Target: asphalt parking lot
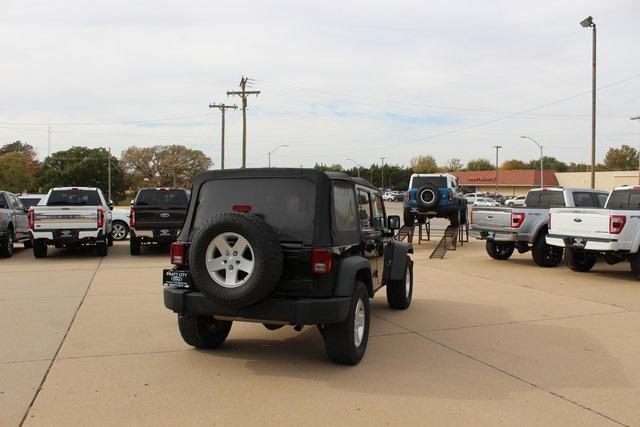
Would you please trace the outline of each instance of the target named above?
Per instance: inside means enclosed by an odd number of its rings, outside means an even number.
[[[372,334],[364,361],[356,367],[335,366],[326,359],[321,339],[314,327],[298,333],[287,327],[272,333],[259,324],[235,323],[227,343],[218,351],[197,351],[185,345],[178,334],[175,316],[163,307],[160,281],[162,268],[168,265],[168,256],[157,251],[130,258],[127,243],[117,243],[103,260],[90,253],[52,251],[50,258],[35,260],[30,251],[19,249],[15,258],[0,261],[0,425],[25,425],[234,424],[445,424],[592,425],[640,425],[638,402],[640,391],[640,284],[633,280],[626,263],[614,267],[599,263],[591,273],[579,274],[562,267],[547,270],[535,266],[527,253],[504,263],[487,258],[482,242],[471,242],[441,260],[427,259],[437,240],[418,245],[415,254],[415,287],[412,307],[404,312],[388,310],[383,292],[374,298]]]

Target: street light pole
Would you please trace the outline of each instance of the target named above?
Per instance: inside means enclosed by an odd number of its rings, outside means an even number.
[[[348,158],[347,160],[351,161],[356,165],[357,173],[357,177],[360,178],[360,166],[355,160]]]
[[[539,147],[540,151],[540,187],[544,189],[543,172],[543,146],[538,143],[537,141],[532,138],[528,136],[521,136],[521,138],[528,139],[532,141]]]
[[[499,149],[503,147],[501,146],[494,146],[495,149],[496,147],[496,161],[495,165],[496,169],[495,184],[495,195],[497,198],[498,190],[498,184],[499,164]]]
[[[639,150],[638,149],[639,166],[638,170],[639,174],[638,181],[640,185],[640,149]],[[631,117],[631,120],[638,120],[640,124],[640,115],[639,115],[635,117]],[[640,147],[639,145],[639,149]]]
[[[589,16],[580,23],[584,28],[592,28],[592,133],[591,156],[591,188],[595,189],[596,147],[596,50],[597,32],[596,25],[593,21],[593,17]]]
[[[385,157],[380,157],[381,161],[381,179],[382,183],[381,190],[384,191],[384,163]]]
[[[271,168],[271,154],[275,152],[277,150],[282,147],[288,147],[291,145],[285,144],[281,145],[279,145],[275,147],[272,151],[268,153],[268,167]]]

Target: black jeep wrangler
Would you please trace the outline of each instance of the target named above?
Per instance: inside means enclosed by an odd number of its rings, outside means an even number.
[[[387,218],[380,192],[365,180],[352,178],[342,173],[327,173],[306,169],[271,168],[267,169],[245,169],[204,172],[196,178],[185,222],[177,241],[171,246],[171,258],[174,268],[163,272],[164,305],[178,314],[178,326],[184,341],[198,348],[215,348],[223,344],[235,320],[263,323],[270,330],[289,324],[299,331],[305,325],[316,325],[322,334],[328,356],[334,362],[354,365],[362,359],[368,342],[370,315],[369,299],[386,284],[387,302],[392,309],[407,309],[411,303],[413,283],[413,263],[409,255],[413,252],[411,244],[392,240],[393,231],[400,227],[400,217],[394,215]]]

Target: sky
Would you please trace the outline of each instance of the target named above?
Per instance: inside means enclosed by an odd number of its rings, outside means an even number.
[[[413,156],[431,154],[443,165],[450,159],[495,158],[495,145],[501,145],[500,161],[515,158],[527,161],[540,155],[537,146],[519,136],[530,136],[545,147],[545,153],[567,162],[589,162],[591,138],[591,29],[582,28],[578,22],[592,14],[598,30],[598,96],[597,161],[602,161],[609,147],[640,144],[640,121],[629,120],[640,113],[640,57],[637,53],[639,1],[440,1],[241,1],[75,1],[0,0],[0,144],[20,140],[35,145],[41,159],[49,153],[48,131],[50,127],[52,152],[75,146],[110,147],[116,156],[129,146],[181,144],[204,151],[220,167],[220,112],[207,107],[216,101],[240,105],[240,98],[227,97],[226,91],[237,90],[241,75],[253,78],[252,88],[262,94],[248,98],[248,167],[266,167],[270,150],[284,143],[272,156],[273,166],[311,167],[317,162],[350,166],[384,162],[407,165]],[[227,111],[227,167],[241,167],[242,116],[239,109]]]

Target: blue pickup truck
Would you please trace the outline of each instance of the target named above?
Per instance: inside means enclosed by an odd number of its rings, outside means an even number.
[[[451,225],[457,226],[466,223],[467,217],[467,204],[458,186],[457,178],[450,174],[413,174],[410,179],[409,190],[405,193],[403,215],[405,225],[412,225],[417,221],[422,224],[429,218],[449,218]]]

